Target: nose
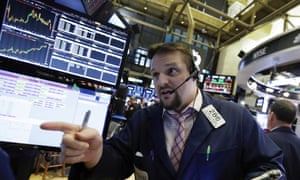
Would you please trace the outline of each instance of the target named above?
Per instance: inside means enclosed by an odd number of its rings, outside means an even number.
[[[166,86],[164,85],[168,84],[169,79],[167,75],[162,74],[161,73],[157,79],[156,84],[156,86],[161,87]]]

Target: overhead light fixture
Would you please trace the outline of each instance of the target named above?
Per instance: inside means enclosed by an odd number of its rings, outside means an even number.
[[[285,97],[289,97],[290,95],[290,93],[288,92],[284,92],[283,95]]]
[[[203,28],[202,27],[201,31],[204,35],[205,34],[209,32],[205,29],[207,28]]]
[[[247,83],[249,88],[253,90],[256,90],[257,88],[257,83],[252,81],[248,81],[248,83]]]
[[[143,83],[143,80],[133,77],[129,77],[128,80],[129,82],[138,83]]]
[[[270,88],[267,87],[266,90],[266,92],[271,93],[275,92],[274,91],[274,89]]]

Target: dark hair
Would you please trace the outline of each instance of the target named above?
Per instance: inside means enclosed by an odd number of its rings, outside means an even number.
[[[148,58],[152,59],[154,55],[164,53],[168,53],[178,51],[182,53],[185,58],[184,59],[188,69],[190,73],[192,73],[197,70],[194,63],[192,49],[190,46],[190,45],[182,43],[175,43],[171,42],[169,43],[160,43],[150,46],[148,53]]]
[[[270,110],[270,111],[274,113],[276,116],[278,120],[291,124],[292,123],[295,121],[296,113],[296,106],[291,102],[287,100],[277,100],[271,105]]]

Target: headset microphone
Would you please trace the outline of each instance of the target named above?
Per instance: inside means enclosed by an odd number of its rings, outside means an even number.
[[[172,90],[168,91],[169,95],[170,94],[174,93],[177,89],[184,85],[186,82],[192,78],[194,78],[198,73],[197,69],[196,71],[195,71],[191,74],[181,83],[175,88]]]

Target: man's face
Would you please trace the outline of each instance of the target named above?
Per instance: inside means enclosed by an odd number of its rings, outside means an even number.
[[[169,93],[169,91],[173,90],[188,78],[190,74],[185,63],[183,59],[185,57],[181,53],[176,51],[177,52],[157,54],[152,58],[151,73],[158,96],[161,102],[166,109],[174,110],[179,112],[192,101],[195,96],[195,94],[197,87],[195,81],[191,79],[185,83],[173,93]]]

